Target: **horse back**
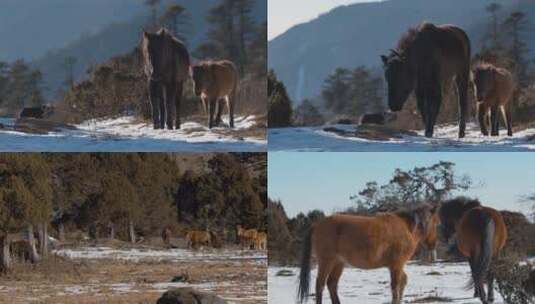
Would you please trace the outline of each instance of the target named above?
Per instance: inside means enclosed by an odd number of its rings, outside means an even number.
[[[185,45],[180,41],[174,38],[172,40],[173,47],[175,51],[176,73],[177,81],[185,81],[189,77],[190,57],[189,53]]]
[[[440,66],[441,78],[443,81],[461,73],[467,75],[461,75],[469,80],[471,50],[470,41],[466,33],[460,28],[454,25],[448,24],[436,26],[430,23],[424,23],[420,26],[418,36],[415,41],[416,51],[413,58],[424,68],[431,68],[435,66]],[[424,74],[423,77],[428,77]]]
[[[220,96],[224,96],[231,95],[237,87],[238,78],[238,74],[237,70],[235,66],[232,62],[225,60],[217,62],[213,65],[214,80],[216,78],[216,84],[219,97]]]
[[[487,207],[476,207],[466,212],[461,219],[456,230],[457,230],[457,240],[459,249],[463,255],[468,256],[475,254],[479,254],[486,231],[486,226],[488,222],[492,221],[495,227],[494,233],[493,250],[494,256],[504,247],[507,237],[507,230],[502,215],[495,209]]]
[[[320,258],[324,256],[335,256],[356,267],[368,269],[386,266],[408,260],[413,254],[417,244],[403,219],[393,214],[385,214],[374,217],[347,215],[335,215],[324,219],[317,223],[313,229],[312,242],[315,254]]]

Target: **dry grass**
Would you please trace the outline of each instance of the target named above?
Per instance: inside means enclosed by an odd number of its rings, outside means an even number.
[[[244,299],[238,303],[267,303],[266,263],[250,260],[193,261],[187,262],[153,261],[132,261],[99,259],[73,260],[52,255],[36,265],[26,264],[15,264],[12,272],[0,278],[0,303],[154,303],[168,287],[190,284],[194,288],[215,293],[223,297]],[[171,283],[173,277],[182,275],[188,278],[186,283]],[[105,244],[123,248],[129,245],[123,244]]]

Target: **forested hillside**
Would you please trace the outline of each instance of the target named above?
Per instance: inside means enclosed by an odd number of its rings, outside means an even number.
[[[158,236],[166,224],[178,231],[183,228],[209,230],[217,234],[223,241],[234,242],[236,225],[266,230],[265,211],[267,203],[266,186],[265,155],[233,154],[206,154],[198,156],[175,154],[5,154],[0,156],[0,235],[18,232],[30,226],[41,232],[46,231],[62,240],[68,235],[83,233],[93,238],[116,238],[133,241],[142,236]],[[131,226],[134,234],[129,234]]]
[[[71,41],[65,46],[57,45],[58,48],[31,62],[21,59],[10,62],[0,62],[0,106],[4,115],[16,113],[23,107],[36,106],[48,102],[54,103],[57,110],[53,119],[71,123],[94,118],[134,115],[147,117],[150,113],[146,93],[146,83],[138,47],[143,29],[151,32],[164,27],[186,42],[194,63],[202,59],[230,59],[238,66],[242,80],[236,108],[238,113],[264,114],[266,109],[265,78],[267,51],[266,42],[267,30],[266,1],[210,0],[190,1],[162,0],[158,1],[144,1],[141,13],[134,17],[107,24],[93,34],[81,35],[77,40]],[[198,101],[193,95],[190,82],[185,85],[185,100],[181,114],[186,116],[199,110]],[[45,15],[50,10],[44,10]]]
[[[351,69],[363,66],[380,70],[381,65],[380,56],[395,46],[398,39],[409,27],[414,26],[425,20],[437,23],[452,23],[460,26],[467,31],[471,39],[474,53],[479,51],[486,33],[489,16],[485,8],[493,2],[500,3],[501,9],[498,13],[499,18],[503,20],[513,11],[521,11],[525,13],[528,20],[533,20],[535,13],[535,2],[528,0],[504,0],[500,1],[478,0],[465,1],[461,0],[438,1],[418,0],[388,0],[383,2],[361,3],[339,7],[309,22],[295,26],[283,34],[269,42],[269,68],[274,69],[278,77],[287,87],[290,98],[298,105],[305,99],[319,96],[324,80],[339,67]],[[527,46],[535,55],[535,40],[533,35],[525,35]]]
[[[11,61],[21,58],[30,61],[44,55],[49,51],[53,49],[61,48],[84,35],[90,35],[96,33],[112,22],[124,22],[134,17],[144,13],[143,0],[94,0],[90,1],[78,0],[49,0],[45,1],[35,0],[28,1],[10,0],[1,0],[0,5],[0,36],[4,39],[0,47],[0,61]]]

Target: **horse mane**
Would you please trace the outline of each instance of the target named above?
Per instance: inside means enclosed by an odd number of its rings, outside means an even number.
[[[473,199],[466,197],[461,196],[450,200],[446,201],[442,204],[441,211],[443,210],[443,212],[450,215],[455,214],[459,215],[462,214],[468,210],[478,207],[482,206],[481,202],[477,199]]]
[[[396,49],[399,53],[402,53],[408,49],[409,49],[416,39],[419,33],[425,30],[431,30],[436,29],[435,25],[429,22],[425,21],[414,27],[410,27],[401,37],[398,41]]]

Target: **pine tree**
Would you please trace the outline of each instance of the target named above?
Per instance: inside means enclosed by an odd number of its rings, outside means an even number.
[[[161,0],[145,0],[144,3],[149,7],[150,11],[150,16],[151,16],[149,28],[152,30],[157,30],[158,27],[157,12],[158,5],[160,4]]]
[[[173,35],[183,41],[186,41],[186,32],[185,28],[188,26],[189,22],[188,16],[184,7],[176,4],[173,4],[168,7],[164,13],[161,18],[162,24],[166,24],[170,28]]]

